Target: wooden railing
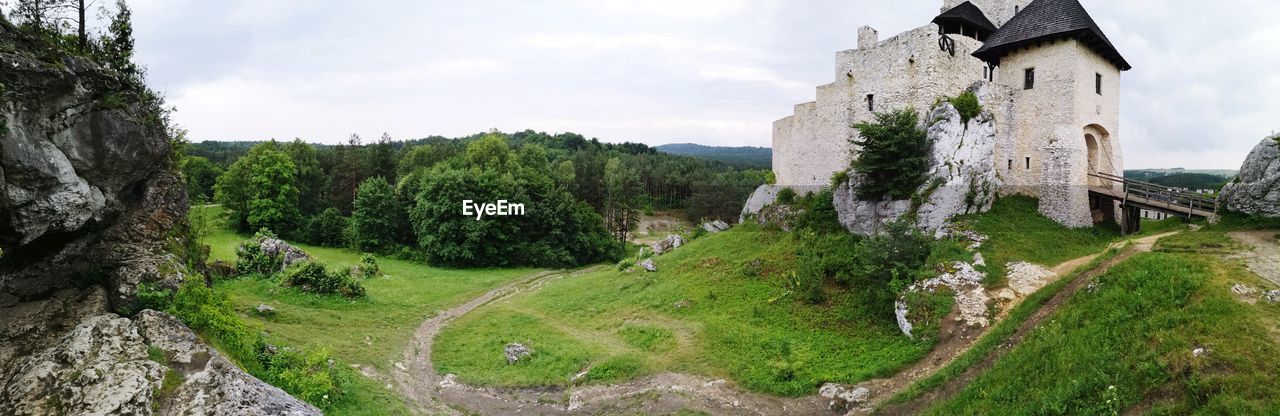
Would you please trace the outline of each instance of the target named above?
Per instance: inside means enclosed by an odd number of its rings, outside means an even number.
[[[1170,211],[1184,213],[1190,216],[1210,217],[1217,214],[1218,205],[1216,200],[1196,193],[1181,190],[1158,184],[1129,179],[1106,173],[1090,173],[1089,176],[1109,182],[1123,184],[1123,198],[1136,197],[1146,200],[1144,204],[1156,208],[1163,208]]]

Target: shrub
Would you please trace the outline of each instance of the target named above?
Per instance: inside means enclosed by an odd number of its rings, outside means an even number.
[[[335,366],[328,350],[297,351],[287,348],[265,349],[259,356],[266,374],[265,380],[273,385],[279,387],[308,402],[324,408],[329,408],[340,398],[341,388],[348,380],[348,375]]]
[[[380,268],[377,263],[375,258],[372,254],[366,253],[363,254],[359,268],[364,279],[373,278],[381,276]]]
[[[904,222],[889,223],[885,233],[863,239],[844,232],[819,234],[807,231],[799,234],[800,241],[796,255],[796,272],[787,283],[798,297],[810,303],[824,303],[827,299],[822,287],[829,282],[838,283],[853,289],[847,300],[847,306],[857,311],[856,315],[872,316],[885,322],[893,321],[893,303],[898,295],[920,275],[932,250],[932,241]]]
[[[797,196],[796,191],[790,188],[782,188],[778,193],[776,199],[779,204],[787,205],[792,204],[795,200]]]
[[[884,199],[904,200],[911,197],[926,181],[929,145],[927,134],[918,127],[918,115],[914,109],[906,109],[887,113],[877,114],[875,123],[862,122],[854,125],[861,137],[852,142],[862,150],[852,164],[853,169],[864,178],[855,191],[862,199]]]
[[[279,271],[281,262],[280,260],[268,255],[262,250],[261,241],[270,238],[275,238],[274,234],[268,229],[262,229],[250,239],[243,242],[237,250],[237,257],[235,267],[236,272],[241,276],[251,275],[255,274],[264,277],[270,277]]]
[[[298,288],[304,292],[326,294],[341,294],[348,297],[362,297],[366,294],[363,286],[348,274],[334,273],[329,272],[325,266],[317,262],[311,261],[304,261],[286,270],[283,282],[285,286]]]
[[[833,188],[838,187],[845,183],[849,181],[849,176],[848,171],[844,170],[839,170],[831,175],[831,185]]]
[[[765,175],[765,183],[771,185],[777,184],[776,183],[776,173],[770,170]]]
[[[797,203],[803,207],[803,212],[795,216],[792,223],[796,229],[804,229],[819,233],[846,233],[847,231],[839,220],[839,215],[834,206],[834,191],[830,188],[825,188],[817,192],[811,193],[801,198]]]
[[[330,207],[309,219],[305,232],[306,241],[312,244],[328,247],[342,247],[346,245],[345,233],[348,226],[348,219],[342,215],[338,209]]]
[[[967,122],[981,113],[982,107],[975,93],[971,91],[965,91],[957,96],[949,98],[947,101],[953,105],[959,113],[963,122]]]

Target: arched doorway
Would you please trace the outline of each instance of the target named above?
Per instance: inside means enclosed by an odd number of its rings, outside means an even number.
[[[1094,124],[1084,127],[1084,138],[1087,151],[1087,172],[1091,174],[1100,173],[1115,175],[1119,174],[1112,162],[1110,136],[1108,132],[1099,125]],[[1111,182],[1090,176],[1088,182],[1090,186],[1108,186]]]

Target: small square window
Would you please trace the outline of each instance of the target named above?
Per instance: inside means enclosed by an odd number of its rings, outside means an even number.
[[[1025,68],[1024,86],[1024,90],[1029,90],[1034,89],[1035,77],[1035,68]]]
[[[1095,81],[1095,86],[1096,92],[1098,95],[1102,95],[1102,75],[1100,74],[1095,74],[1096,76]]]
[[[874,94],[868,94],[866,97],[868,111],[874,112],[875,110],[875,99]]]

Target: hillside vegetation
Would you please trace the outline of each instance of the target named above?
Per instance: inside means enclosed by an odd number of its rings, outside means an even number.
[[[1077,293],[1027,338],[953,398],[930,409],[928,414],[1115,414],[1124,413],[1180,414],[1275,414],[1280,410],[1280,365],[1274,359],[1280,352],[1273,330],[1280,315],[1280,305],[1245,302],[1231,294],[1230,286],[1236,283],[1259,284],[1259,277],[1221,257],[1221,250],[1231,241],[1219,232],[1207,231],[1164,238],[1156,249],[1176,251],[1142,254],[1122,263],[1093,281],[1089,289]]]
[[[760,169],[771,169],[772,163],[772,152],[770,148],[760,147],[723,147],[709,146],[687,143],[660,145],[656,147],[657,151],[677,155],[690,156],[703,159],[727,163],[727,164],[743,168]]]

